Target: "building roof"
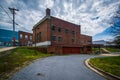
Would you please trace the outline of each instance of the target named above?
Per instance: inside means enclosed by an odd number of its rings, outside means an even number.
[[[35,28],[40,24],[47,19],[50,19],[51,17],[47,15],[48,16],[46,16],[42,19],[36,24],[33,26],[33,30]]]
[[[34,29],[40,24],[44,21],[48,19],[55,18],[56,18],[63,21],[71,24],[76,25],[80,27],[80,25],[75,24],[61,19],[59,18],[48,15],[47,16],[47,12],[46,11],[46,16],[39,21],[38,23],[33,26],[33,30]],[[48,8],[47,7],[47,9],[48,9]]]
[[[26,33],[33,34],[33,33],[22,31],[18,31],[18,33],[23,32],[21,33]]]

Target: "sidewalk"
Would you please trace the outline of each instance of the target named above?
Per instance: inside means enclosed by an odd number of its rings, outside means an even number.
[[[120,56],[120,54],[111,53],[109,54],[100,54],[100,56]]]
[[[10,53],[11,51],[12,50],[16,48],[17,47],[7,47],[5,48],[0,48],[0,56],[2,56]]]

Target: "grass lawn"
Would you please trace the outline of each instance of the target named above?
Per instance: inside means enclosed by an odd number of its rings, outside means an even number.
[[[92,48],[92,51],[99,51],[99,48]]]
[[[92,48],[92,53],[100,54],[99,53],[99,48]]]
[[[108,57],[98,58],[94,58],[90,59],[90,63],[91,63],[95,66],[105,71],[118,76],[120,77],[120,56],[115,56],[117,57]]]
[[[120,52],[120,49],[114,48],[104,48],[111,52]]]
[[[36,59],[50,56],[54,56],[54,54],[49,54],[43,53],[29,49],[28,49],[25,47],[19,47],[17,48],[10,54],[0,57],[0,80],[4,80],[8,78],[9,77],[11,72],[15,71],[15,70],[17,71],[21,68],[26,66],[24,65],[27,65],[31,62]]]
[[[120,52],[120,49],[116,48],[104,48],[110,52]],[[99,52],[99,48],[92,48],[93,53],[97,52],[98,50]]]

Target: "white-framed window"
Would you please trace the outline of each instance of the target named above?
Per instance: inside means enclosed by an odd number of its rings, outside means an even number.
[[[32,40],[32,36],[30,36],[30,40]]]
[[[20,35],[20,39],[22,39],[23,35],[21,33]]]
[[[28,35],[25,35],[25,39],[28,39]]]

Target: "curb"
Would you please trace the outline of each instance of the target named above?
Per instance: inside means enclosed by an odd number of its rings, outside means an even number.
[[[107,79],[112,80],[120,80],[120,77],[114,75],[110,73],[108,73],[92,65],[89,61],[91,59],[86,59],[84,62],[87,67],[95,72],[100,75]]]

